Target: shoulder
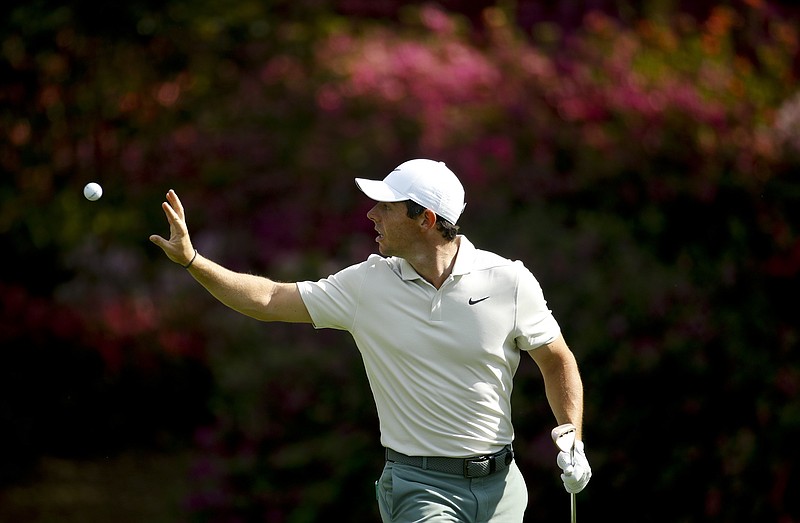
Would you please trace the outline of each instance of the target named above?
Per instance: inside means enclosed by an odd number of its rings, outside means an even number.
[[[490,277],[499,281],[505,281],[512,285],[517,286],[521,285],[525,286],[532,284],[538,288],[538,283],[532,273],[521,260],[513,260],[493,252],[480,249],[474,249],[471,254],[472,260],[470,272],[477,275],[485,275],[482,277]]]
[[[400,274],[401,260],[394,258],[386,258],[376,254],[372,254],[365,260],[342,269],[321,281],[347,281],[351,282],[360,281],[382,275]]]
[[[462,235],[458,237],[459,241],[459,250],[454,271],[458,274],[464,274],[472,272],[484,271],[512,266],[514,262],[493,252],[477,248],[469,240],[466,236]]]
[[[517,264],[521,264],[521,262],[516,262],[500,255],[492,252],[479,249],[475,249],[475,258],[473,268],[476,270],[483,270],[505,268],[509,268]]]
[[[357,265],[361,271],[370,272],[383,272],[387,271],[397,274],[401,272],[402,260],[395,257],[386,257],[376,254],[371,254],[366,260]]]
[[[522,272],[529,272],[522,261],[510,259],[499,254],[493,252],[475,248],[472,269],[474,271],[491,271],[508,273],[510,275],[517,275]]]
[[[344,268],[333,274],[333,276],[344,273],[348,273],[363,272],[378,269],[378,270],[383,269],[390,268],[392,264],[392,260],[388,259],[376,254],[370,254],[367,259]]]
[[[301,295],[307,303],[317,300],[333,300],[342,303],[349,301],[358,300],[367,281],[374,280],[375,275],[391,273],[389,263],[381,257],[376,255],[371,255],[365,260],[346,267],[315,281],[308,280],[296,283]]]

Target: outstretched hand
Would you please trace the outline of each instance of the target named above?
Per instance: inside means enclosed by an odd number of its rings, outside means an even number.
[[[167,201],[162,203],[162,209],[164,210],[170,229],[170,236],[168,240],[158,235],[152,235],[149,237],[150,241],[158,246],[163,250],[170,260],[185,266],[192,260],[195,251],[192,245],[185,219],[185,214],[184,209],[175,191],[170,189],[166,196]]]

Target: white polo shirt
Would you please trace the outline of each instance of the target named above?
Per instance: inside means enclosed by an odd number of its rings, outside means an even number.
[[[316,282],[298,282],[298,288],[316,328],[331,328],[349,331],[361,353],[378,412],[382,444],[404,454],[415,456],[465,457],[496,452],[514,439],[510,403],[513,377],[519,364],[521,351],[533,349],[556,339],[561,330],[546,304],[539,283],[524,265],[476,248],[463,236],[459,236],[460,246],[452,274],[438,290],[416,273],[410,264],[401,258],[372,255],[365,261]]]

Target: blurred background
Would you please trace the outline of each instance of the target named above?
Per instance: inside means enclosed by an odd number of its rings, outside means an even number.
[[[580,519],[649,522],[800,522],[800,369],[797,300],[800,290],[800,167],[799,10],[790,1],[478,1],[402,2],[391,0],[143,0],[114,2],[36,0],[0,6],[0,229],[3,257],[0,285],[0,522],[255,522],[378,521],[373,484],[383,464],[375,411],[359,355],[347,333],[256,322],[229,312],[148,241],[149,234],[169,235],[160,204],[171,187],[182,197],[195,244],[203,254],[232,268],[291,281],[324,277],[375,252],[367,200],[353,185],[354,176],[381,178],[402,161],[419,156],[444,160],[465,182],[468,205],[459,225],[475,244],[526,264],[536,274],[581,366],[586,392],[585,439],[595,478],[578,500]],[[515,444],[530,491],[528,521],[567,520],[570,505],[559,479],[549,432],[554,424],[534,362],[523,359],[514,390]],[[81,189],[89,180],[101,183],[106,193],[97,203],[84,200]]]

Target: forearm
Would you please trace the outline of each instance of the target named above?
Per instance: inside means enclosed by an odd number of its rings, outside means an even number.
[[[581,439],[583,411],[583,387],[577,365],[573,357],[571,362],[567,360],[562,362],[559,366],[545,374],[545,392],[549,404],[558,424],[571,423],[576,426],[578,439]]]
[[[549,404],[558,424],[571,423],[576,426],[579,439],[582,433],[583,401],[583,387],[576,359],[563,338],[559,336],[556,340],[529,352],[531,356],[537,364],[543,376],[546,396]]]
[[[282,284],[265,277],[235,272],[224,267],[198,254],[188,271],[207,291],[223,304],[240,313],[262,321],[280,321],[285,319],[278,316],[273,299]]]

